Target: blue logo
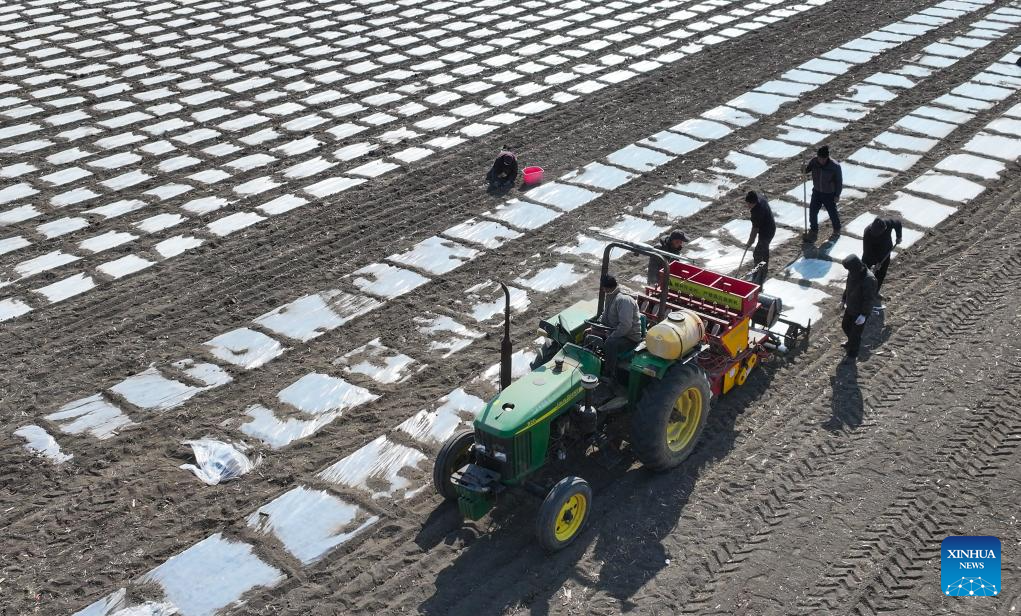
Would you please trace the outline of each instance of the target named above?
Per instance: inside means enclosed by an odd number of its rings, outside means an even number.
[[[941,548],[941,589],[944,595],[955,596],[997,596],[1001,590],[1001,543],[998,538],[990,536],[951,536],[943,540]]]

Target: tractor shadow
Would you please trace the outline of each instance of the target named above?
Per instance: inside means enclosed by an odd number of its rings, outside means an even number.
[[[419,613],[430,615],[500,613],[512,609],[538,616],[545,616],[553,610],[587,614],[592,591],[604,594],[598,598],[606,608],[625,612],[639,609],[633,597],[667,567],[693,568],[699,563],[685,562],[683,554],[672,554],[669,537],[682,524],[695,524],[681,518],[702,475],[733,451],[740,431],[735,426],[740,415],[766,392],[776,371],[784,362],[768,363],[750,376],[746,384],[715,402],[697,448],[680,467],[662,474],[643,469],[626,449],[619,464],[608,469],[589,458],[570,465],[568,473],[586,478],[593,488],[593,509],[587,529],[567,549],[548,555],[533,539],[539,500],[523,495],[501,500],[497,508],[479,524],[463,523],[439,541],[454,549],[463,544],[453,561],[436,576],[432,595],[419,605]],[[702,557],[696,546],[686,546]],[[453,508],[451,504],[443,504],[440,509]]]

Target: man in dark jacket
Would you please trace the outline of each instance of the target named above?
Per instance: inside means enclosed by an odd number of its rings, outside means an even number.
[[[888,268],[893,247],[901,243],[902,239],[902,222],[896,219],[884,219],[877,217],[866,229],[863,235],[863,245],[862,262],[873,271],[877,280],[877,290],[882,287]],[[878,311],[884,310],[884,306],[880,305],[876,307]],[[891,233],[895,233],[896,241],[891,237]]]
[[[816,158],[812,159],[805,168],[805,173],[812,175],[813,186],[809,212],[810,220],[810,227],[809,236],[805,239],[810,242],[816,241],[818,232],[818,214],[821,208],[825,206],[830,218],[834,236],[840,235],[841,223],[837,206],[843,186],[841,169],[839,164],[830,158],[828,146],[824,145],[818,149]]]
[[[756,274],[752,281],[756,284],[762,285],[766,279],[770,254],[769,248],[776,231],[774,216],[766,198],[759,195],[754,191],[749,191],[745,198],[745,202],[750,208],[750,219],[753,226],[746,246],[746,250],[751,248],[754,243],[753,260],[755,265],[766,263],[762,268],[756,270]]]
[[[610,330],[603,344],[604,356],[604,365],[603,374],[606,379],[611,381],[615,378],[619,354],[635,349],[642,339],[639,307],[635,298],[621,291],[614,276],[607,274],[601,278],[600,285],[605,295],[603,312],[599,321]]]
[[[684,243],[690,241],[682,231],[674,230],[667,236],[661,237],[656,247],[665,252],[676,255],[679,255]],[[661,268],[661,261],[655,257],[650,257],[648,267],[647,281],[650,286],[659,284],[659,272]]]
[[[847,338],[847,342],[842,344],[846,349],[847,357],[852,360],[857,357],[865,324],[870,315],[877,300],[878,292],[877,280],[871,270],[867,268],[858,256],[852,254],[843,259],[842,264],[848,272],[845,288],[841,302],[844,312],[841,327]]]

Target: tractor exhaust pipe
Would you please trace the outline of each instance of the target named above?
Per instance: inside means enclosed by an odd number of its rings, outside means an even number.
[[[511,301],[508,287],[501,281],[500,285],[505,295],[505,303],[504,336],[501,345],[500,376],[500,385],[501,391],[505,389],[511,384],[512,374],[512,346],[510,330],[511,324]]]

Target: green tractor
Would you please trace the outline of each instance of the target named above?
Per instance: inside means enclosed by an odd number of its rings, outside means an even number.
[[[694,450],[706,422],[713,390],[708,374],[698,361],[699,355],[712,354],[705,325],[712,325],[711,303],[688,302],[671,273],[670,260],[677,258],[644,244],[616,240],[609,243],[603,255],[602,273],[607,274],[611,250],[617,248],[663,261],[659,285],[646,289],[647,296],[639,295],[645,342],[619,358],[617,375],[601,375],[604,363],[600,341],[606,330],[599,322],[605,299],[601,289],[598,300],[580,301],[539,325],[547,341],[528,374],[511,384],[509,294],[505,317],[505,333],[501,355],[501,391],[474,420],[474,429],[460,431],[447,440],[440,450],[433,471],[434,487],[441,496],[457,503],[463,517],[478,521],[494,507],[501,495],[510,490],[521,490],[542,499],[536,527],[539,543],[549,551],[561,550],[575,540],[584,528],[592,508],[592,491],[586,480],[569,475],[550,485],[537,479],[548,464],[596,450],[611,451],[624,440],[645,467],[661,472],[679,465]],[[615,387],[600,382],[600,375],[615,382]]]

